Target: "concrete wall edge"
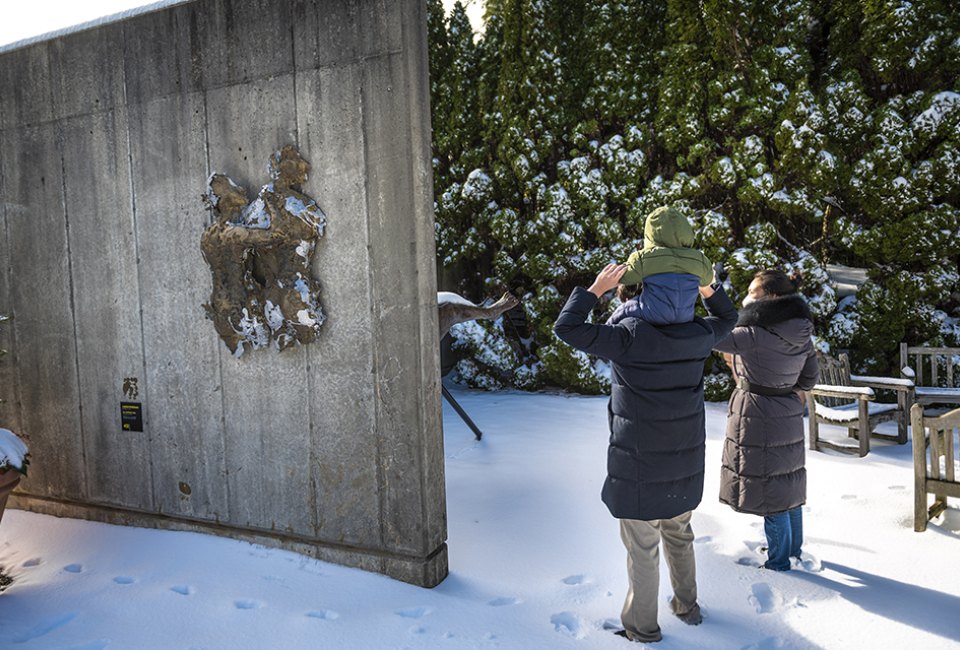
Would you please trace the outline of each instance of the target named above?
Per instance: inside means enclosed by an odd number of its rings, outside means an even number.
[[[447,546],[445,542],[422,557],[328,543],[282,532],[259,531],[161,513],[151,513],[103,505],[74,502],[52,498],[15,493],[10,496],[8,508],[58,517],[71,518],[109,524],[182,532],[194,532],[233,539],[267,547],[291,551],[322,561],[382,574],[395,579],[422,587],[431,588],[439,584],[448,574]]]

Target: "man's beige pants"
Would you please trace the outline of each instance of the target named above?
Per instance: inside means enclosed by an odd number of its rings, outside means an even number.
[[[627,562],[629,586],[621,618],[629,639],[644,642],[658,641],[662,637],[657,620],[659,580],[659,545],[662,540],[674,594],[671,605],[674,614],[682,619],[694,612],[698,614],[695,560],[693,546],[694,534],[690,523],[692,512],[686,512],[674,518],[647,521],[627,519],[620,519],[621,537],[628,553]]]

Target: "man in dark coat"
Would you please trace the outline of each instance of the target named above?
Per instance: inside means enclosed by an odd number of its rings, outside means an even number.
[[[627,267],[610,264],[600,273],[589,289],[575,288],[553,328],[558,337],[573,347],[612,361],[611,396],[608,407],[610,434],[607,477],[601,496],[613,516],[621,520],[621,535],[628,552],[629,589],[622,614],[625,636],[633,641],[652,642],[662,639],[657,620],[657,596],[659,584],[659,544],[662,538],[674,592],[672,611],[685,622],[696,625],[701,619],[697,601],[691,513],[702,500],[704,468],[705,420],[703,401],[703,368],[712,348],[732,331],[738,314],[719,284],[699,288],[710,316],[679,324],[655,326],[636,318],[626,318],[615,325],[602,325],[585,322],[600,296],[617,284]]]

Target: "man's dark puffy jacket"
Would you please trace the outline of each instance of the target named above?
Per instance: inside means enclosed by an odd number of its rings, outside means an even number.
[[[671,518],[696,508],[702,497],[704,472],[705,422],[703,399],[703,365],[715,345],[729,334],[736,322],[737,312],[721,287],[705,303],[710,316],[679,324],[655,326],[635,318],[628,318],[613,326],[587,323],[587,316],[598,300],[592,293],[578,286],[569,298],[553,328],[558,337],[575,348],[610,360],[612,364],[612,385],[608,413],[611,434],[608,451],[608,474],[602,492],[602,499],[614,517],[644,520]]]

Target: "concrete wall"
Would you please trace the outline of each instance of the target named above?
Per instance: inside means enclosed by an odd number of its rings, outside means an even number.
[[[422,0],[197,0],[0,53],[0,311],[15,318],[0,329],[0,346],[12,351],[0,365],[0,425],[28,435],[34,464],[12,506],[40,512],[146,526],[207,531],[290,548],[431,587],[447,575],[446,530],[438,359],[425,12]],[[210,219],[200,200],[209,173],[221,170],[254,194],[266,181],[266,157],[286,143],[295,143],[314,167],[303,192],[315,198],[329,219],[313,260],[327,319],[318,342],[279,353],[263,350],[232,359],[200,307],[210,296],[210,273],[199,252],[199,238]],[[143,433],[121,431],[122,383],[136,377],[146,420]]]

